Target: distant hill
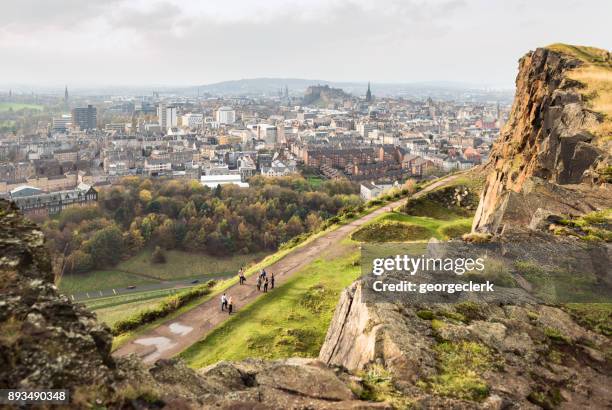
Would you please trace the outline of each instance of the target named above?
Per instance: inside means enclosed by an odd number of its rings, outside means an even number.
[[[309,86],[326,86],[341,89],[345,92],[354,96],[365,96],[368,81],[348,81],[344,82],[315,79],[283,78],[251,78],[249,79],[232,80],[196,86],[177,86],[156,84],[128,86],[122,85],[104,85],[85,87],[69,87],[69,91],[72,96],[77,96],[152,95],[153,91],[165,96],[198,96],[207,95],[226,97],[240,96],[253,97],[266,97],[277,96],[280,90],[288,89],[290,96],[302,98]],[[431,81],[429,82],[397,83],[372,83],[372,92],[375,97],[403,97],[411,99],[424,99],[430,97],[437,100],[486,101],[494,101],[510,103],[513,97],[513,90],[509,89],[491,88],[483,85],[446,81]],[[6,92],[10,89],[17,94],[31,93],[63,96],[65,86],[43,86],[7,84],[3,84],[0,78],[0,93]]]
[[[312,86],[328,86],[332,88],[338,88],[349,94],[356,96],[364,96],[367,89],[367,81],[359,82],[342,82],[311,79],[285,78],[254,78],[226,81],[182,89],[182,93],[193,95],[198,94],[209,94],[223,96],[275,96],[287,87],[291,96],[302,97],[308,88]],[[423,82],[419,83],[372,83],[372,92],[376,97],[393,96],[403,96],[409,98],[424,98],[429,97],[446,100],[455,99],[468,99],[498,101],[511,101],[513,94],[511,90],[488,90],[483,87],[470,84],[450,82]]]

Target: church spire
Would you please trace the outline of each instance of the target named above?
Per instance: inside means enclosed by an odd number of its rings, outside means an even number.
[[[69,104],[69,97],[67,85],[65,87],[64,100],[64,104],[67,108]]]
[[[372,95],[370,86],[370,82],[368,82],[368,86],[366,94],[366,100],[367,102],[371,102],[372,100]]]

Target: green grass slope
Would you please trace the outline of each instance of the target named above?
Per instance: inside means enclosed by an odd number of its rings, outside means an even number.
[[[436,212],[435,214],[443,218],[437,218],[426,216],[419,216],[407,215],[400,213],[390,213],[384,214],[359,229],[352,234],[351,238],[356,241],[363,242],[401,242],[427,240],[433,237],[440,240],[444,240],[461,237],[465,233],[470,232],[472,217],[463,217],[453,214],[440,215]]]
[[[339,296],[342,290],[360,276],[358,254],[353,246],[344,246],[342,255],[325,255],[299,272],[285,283],[252,303],[238,310],[236,314],[202,340],[179,354],[192,367],[198,368],[223,360],[238,360],[250,357],[273,359],[295,356],[304,357],[316,357],[323,342]]]

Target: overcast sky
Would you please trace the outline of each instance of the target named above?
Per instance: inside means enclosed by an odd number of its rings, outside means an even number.
[[[1,0],[0,5],[0,82],[53,86],[67,84],[73,87],[109,85],[196,85],[234,79],[261,77],[284,77],[347,81],[397,82],[456,81],[512,88],[519,56],[531,49],[556,42],[591,45],[612,50],[612,0],[305,0]]]

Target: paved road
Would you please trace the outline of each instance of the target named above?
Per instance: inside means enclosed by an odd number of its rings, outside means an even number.
[[[145,332],[116,350],[112,355],[119,356],[125,356],[133,353],[139,356],[146,362],[153,362],[158,359],[169,358],[180,352],[204,337],[212,330],[228,318],[227,312],[220,312],[220,297],[215,297],[171,320]],[[301,247],[297,248],[280,260],[265,268],[268,273],[274,273],[277,287],[281,285],[302,268],[317,259],[324,250],[329,250],[356,229],[389,210],[405,203],[406,199],[402,199],[379,209],[352,222],[326,234]],[[243,286],[236,284],[227,289],[226,293],[233,298],[234,306],[237,310],[263,295],[255,287],[255,275],[247,278],[247,284]],[[429,186],[414,196],[419,196],[455,178],[457,175],[448,177]]]

